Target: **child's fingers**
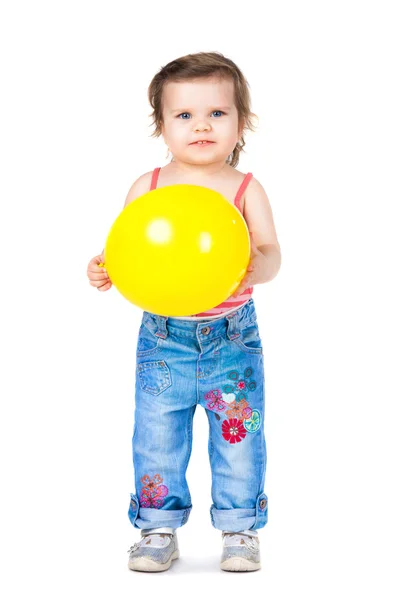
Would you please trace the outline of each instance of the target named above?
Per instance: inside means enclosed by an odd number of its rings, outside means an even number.
[[[102,255],[99,255],[91,259],[88,265],[88,270],[96,270],[103,269],[105,268],[104,261]]]
[[[87,272],[90,273],[98,273],[102,272],[103,273],[107,273],[107,272],[105,267],[101,267],[95,264],[89,264],[87,268]]]
[[[110,279],[107,277],[102,276],[97,278],[94,277],[96,276],[94,276],[89,279],[89,281],[90,285],[98,288],[110,282]]]
[[[107,291],[112,285],[111,281],[109,279],[108,282],[103,285],[99,287],[98,286],[98,291]]]
[[[104,258],[103,253],[91,259],[88,265],[87,270],[87,275],[89,282],[92,287],[96,287],[100,291],[106,291],[113,285],[108,275],[106,268],[104,268]]]
[[[95,264],[91,265],[89,263],[87,270],[87,274],[90,279],[92,275],[102,275],[108,278],[108,274],[106,269]]]
[[[89,271],[89,269],[87,274],[89,279],[92,280],[109,279],[108,273],[105,271],[101,269],[102,270],[98,270],[94,271],[95,270]]]

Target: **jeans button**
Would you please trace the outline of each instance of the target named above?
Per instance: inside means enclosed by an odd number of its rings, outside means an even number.
[[[204,335],[208,335],[209,334],[211,330],[209,326],[207,326],[201,329],[201,333]]]
[[[259,507],[260,505],[261,510],[264,510],[267,504],[267,501],[265,499],[261,499],[263,500],[260,500]]]

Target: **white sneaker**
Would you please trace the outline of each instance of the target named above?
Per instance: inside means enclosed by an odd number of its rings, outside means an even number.
[[[251,531],[247,530],[242,532],[229,532],[225,531],[222,533],[223,543],[223,551],[220,566],[222,570],[231,571],[254,571],[261,568],[260,559],[259,542],[256,531]]]
[[[166,571],[171,565],[172,561],[179,557],[179,551],[177,537],[174,530],[169,530],[167,534],[163,528],[149,530],[141,530],[141,540],[129,549],[129,556],[128,567],[132,570],[150,572]]]

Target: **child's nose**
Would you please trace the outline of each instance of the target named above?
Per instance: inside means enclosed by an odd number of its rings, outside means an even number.
[[[199,121],[195,126],[194,130],[197,132],[204,131],[208,131],[211,129],[211,125],[205,121]]]

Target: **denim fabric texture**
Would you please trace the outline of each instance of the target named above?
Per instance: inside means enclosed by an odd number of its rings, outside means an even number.
[[[209,423],[209,437],[208,450],[212,476],[212,504],[210,512],[212,525],[217,529],[234,532],[265,527],[267,522],[268,499],[264,491],[266,463],[266,446],[264,434],[264,356],[253,298],[229,315],[211,320],[194,321],[162,316],[144,311],[138,337],[136,356],[135,409],[134,429],[132,443],[136,493],[131,494],[128,516],[132,524],[139,529],[166,527],[178,528],[187,522],[192,507],[186,472],[192,448],[192,423],[197,404],[205,408]]]

